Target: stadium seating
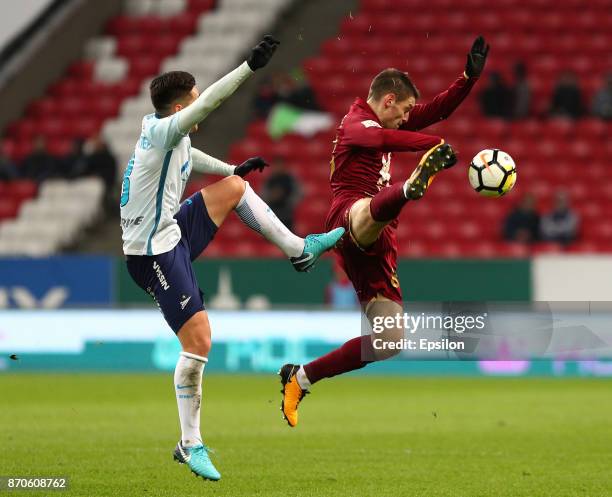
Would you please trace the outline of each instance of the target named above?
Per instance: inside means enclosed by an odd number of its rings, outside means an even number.
[[[19,182],[8,184],[5,188],[13,197],[22,195],[21,203],[16,203],[8,217],[18,216],[13,219],[0,223],[0,255],[46,256],[58,252],[61,248],[71,245],[86,227],[90,225],[102,212],[101,205],[105,184],[98,178],[85,178],[73,181],[59,180],[48,180],[41,185],[38,197],[32,198],[37,185]],[[12,197],[7,195],[0,203],[0,220],[3,216],[3,204]],[[31,199],[23,202],[24,198]]]
[[[49,153],[62,157],[68,153],[75,138],[86,138],[102,132],[118,158],[121,171],[132,153],[141,117],[150,111],[148,85],[150,78],[161,70],[191,67],[201,87],[206,86],[238,62],[239,58],[289,2],[284,0],[127,0],[124,13],[110,20],[103,36],[92,38],[84,48],[84,59],[72,64],[61,79],[50,86],[44,96],[32,102],[23,117],[9,125],[3,144],[5,153],[18,163],[30,152],[34,138],[40,135],[45,136]],[[79,231],[94,220],[100,208],[101,196],[88,179],[81,183],[42,183],[41,195],[33,200],[37,186],[29,182],[0,183],[0,206],[0,254],[46,255],[73,243]],[[60,221],[73,212],[78,223],[73,226]],[[94,188],[89,198],[80,198],[78,188]],[[42,219],[45,212],[51,217],[57,215],[58,222],[51,220],[44,226]],[[34,235],[40,227],[37,245]]]
[[[5,144],[9,154],[18,161],[28,152],[34,135],[42,135],[48,138],[51,151],[57,154],[67,153],[74,138],[85,138],[100,131],[106,121],[117,116],[126,99],[140,92],[144,81],[156,73],[165,59],[176,53],[182,40],[193,33],[198,18],[213,8],[214,0],[131,0],[126,3],[126,13],[111,19],[103,36],[91,39],[85,48],[84,59],[71,65],[62,79],[49,87],[46,95],[31,104],[24,117],[9,127]]]
[[[149,77],[156,72],[189,68],[194,75],[200,88],[204,88],[234,67],[248,48],[254,44],[265,28],[272,24],[278,15],[288,4],[289,0],[219,0],[214,10],[206,10],[204,14],[197,16],[190,14],[189,36],[176,36],[182,32],[171,28],[161,39],[151,27],[144,28],[124,26],[125,20],[121,19],[118,27],[114,23],[111,31],[119,33],[116,50],[126,56],[133,57],[137,53],[140,67],[134,68],[132,58],[130,67],[145,79],[139,90],[124,102],[117,117],[106,122],[103,131],[117,154],[121,164],[126,164],[132,153],[138,130],[134,127],[151,108],[148,86]],[[162,56],[154,60],[142,56],[151,52],[151,46],[156,46],[156,52]],[[140,38],[132,33],[141,29],[144,37]],[[190,4],[202,6],[207,4],[200,0]],[[181,16],[169,19],[176,23]]]
[[[411,257],[523,257],[530,254],[560,251],[556,244],[540,244],[530,249],[501,241],[503,219],[525,192],[536,192],[541,212],[550,209],[553,193],[560,189],[566,190],[581,218],[581,240],[568,249],[572,251],[612,252],[612,231],[601,219],[612,212],[612,189],[605,182],[610,166],[612,124],[589,118],[573,122],[543,118],[555,80],[564,69],[576,71],[587,105],[612,64],[612,20],[609,0],[596,0],[586,5],[578,0],[538,0],[519,10],[511,0],[453,2],[446,0],[362,0],[360,10],[345,19],[337,36],[323,43],[319,54],[303,64],[320,104],[339,121],[356,96],[365,96],[372,77],[384,67],[398,67],[410,72],[426,101],[445,88],[463,71],[466,52],[477,34],[484,34],[492,47],[486,71],[499,70],[509,79],[513,62],[526,61],[533,93],[533,118],[511,122],[483,118],[476,102],[485,82],[480,82],[452,118],[429,128],[427,132],[440,135],[455,146],[461,157],[459,165],[439,177],[423,201],[405,208],[398,232],[400,255]],[[306,196],[297,213],[297,226],[301,233],[322,230],[330,195],[328,179],[333,132],[321,133],[311,141],[288,135],[276,143],[266,136],[264,122],[252,123],[245,138],[233,147],[229,159],[236,163],[250,156],[283,157],[305,186]],[[497,199],[479,198],[467,183],[466,164],[479,149],[498,147],[510,153],[517,163],[518,184],[508,197]],[[408,175],[418,160],[417,154],[395,154],[392,171],[397,182]],[[231,234],[220,232],[219,241],[230,254],[238,244]]]
[[[612,124],[589,118],[573,122],[542,118],[555,80],[564,68],[576,71],[587,103],[601,82],[601,78],[612,65],[610,52],[612,27],[608,0],[592,0],[587,7],[578,0],[533,0],[526,9],[517,9],[513,1],[468,0],[458,3],[447,0],[362,0],[359,10],[343,20],[338,35],[323,43],[317,55],[302,62],[320,104],[339,121],[355,97],[365,95],[371,78],[383,67],[394,66],[410,71],[426,102],[462,72],[467,49],[476,34],[484,34],[493,46],[486,71],[499,70],[507,77],[514,61],[527,61],[533,92],[533,117],[515,123],[483,118],[476,103],[482,81],[450,120],[435,125],[427,131],[444,136],[460,152],[461,164],[437,178],[425,201],[406,208],[398,235],[402,256],[470,257],[521,256],[532,253],[525,248],[501,242],[502,219],[527,190],[537,193],[542,211],[550,208],[552,195],[560,188],[567,190],[581,217],[581,240],[567,250],[595,252],[612,252],[612,234],[600,221],[612,212],[612,190],[605,181],[612,144],[609,139]],[[45,134],[50,152],[59,155],[67,154],[73,139],[102,131],[118,156],[121,170],[131,153],[137,132],[133,126],[150,108],[147,92],[148,80],[155,72],[190,66],[202,87],[227,71],[288,4],[288,0],[127,0],[125,13],[109,21],[104,35],[91,39],[84,51],[84,59],[71,65],[63,78],[50,86],[44,96],[32,102],[24,116],[9,126],[3,145],[9,156],[18,161],[30,151],[34,136]],[[329,161],[334,133],[332,129],[307,140],[291,134],[276,142],[268,137],[264,122],[252,122],[245,137],[233,146],[227,161],[237,163],[256,154],[272,160],[281,156],[304,185],[305,198],[297,212],[296,229],[300,234],[322,230],[330,194],[328,185]],[[479,198],[469,187],[464,166],[476,151],[495,146],[508,151],[518,163],[518,186],[508,197],[497,200]],[[273,256],[281,253],[232,219],[206,254],[244,255],[254,253]],[[36,211],[20,205],[36,194],[36,184],[21,197],[13,185],[0,185],[0,191],[11,191],[0,197],[0,221]],[[393,165],[395,181],[407,176],[419,157],[415,154],[395,154]],[[548,243],[533,248],[533,253],[558,250]],[[196,180],[188,185],[188,194],[202,187],[203,183]],[[249,180],[257,189],[262,176],[254,175]],[[416,226],[426,213],[430,227]]]
[[[116,116],[127,97],[139,93],[144,79],[154,74],[164,59],[177,51],[180,42],[194,31],[196,21],[201,14],[212,9],[215,0],[129,0],[126,4],[126,13],[111,20],[104,36],[92,39],[85,48],[84,59],[72,64],[61,79],[50,86],[44,96],[32,102],[23,117],[9,126],[3,144],[4,152],[18,163],[30,152],[34,138],[40,134],[46,138],[48,151],[59,157],[69,153],[74,138],[88,138],[100,132],[104,122]],[[55,252],[74,242],[77,234],[100,213],[103,187],[99,180],[88,179],[70,183],[60,182],[43,183],[40,189],[41,195],[33,200],[37,187],[30,182],[16,182],[0,185],[0,190],[5,193],[0,204],[0,253],[7,254],[44,255]],[[43,222],[45,212],[49,218]],[[74,223],[66,222],[69,217]]]

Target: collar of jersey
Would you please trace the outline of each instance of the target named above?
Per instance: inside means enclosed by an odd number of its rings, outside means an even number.
[[[374,112],[367,102],[363,98],[359,97],[354,101],[353,105],[358,107],[370,114],[375,122],[376,122],[382,125],[378,117]]]

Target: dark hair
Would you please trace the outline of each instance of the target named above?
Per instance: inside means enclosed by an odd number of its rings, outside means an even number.
[[[181,71],[171,71],[160,75],[153,79],[150,85],[150,92],[151,100],[156,111],[161,114],[167,113],[171,104],[178,99],[185,97],[192,90],[195,85],[195,80],[194,76],[187,72]]]
[[[372,81],[369,92],[368,99],[378,100],[385,95],[393,92],[400,101],[412,96],[416,99],[420,98],[420,93],[412,81],[407,73],[393,68],[388,68],[379,73]]]

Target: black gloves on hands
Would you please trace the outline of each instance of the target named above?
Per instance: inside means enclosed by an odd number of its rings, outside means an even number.
[[[248,174],[252,171],[255,170],[262,172],[265,168],[269,166],[262,157],[255,157],[247,160],[241,164],[235,167],[234,174],[244,178]]]
[[[256,46],[253,49],[247,60],[249,67],[254,71],[263,67],[270,61],[277,47],[280,43],[277,39],[270,35],[265,35],[262,41]]]
[[[478,36],[474,42],[470,51],[467,55],[467,60],[465,68],[465,72],[468,77],[479,77],[484,68],[489,49],[489,45],[485,43],[483,36]]]

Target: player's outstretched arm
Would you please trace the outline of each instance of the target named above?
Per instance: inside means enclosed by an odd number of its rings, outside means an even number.
[[[458,78],[448,89],[440,93],[430,102],[426,104],[417,104],[410,113],[407,121],[399,128],[403,130],[417,131],[449,117],[467,96],[483,71],[488,53],[489,46],[481,35],[473,43],[471,50],[467,55],[467,60],[463,75]]]
[[[204,90],[200,96],[191,104],[177,113],[178,130],[185,135],[192,127],[202,121],[225,100],[234,93],[236,89],[258,69],[262,68],[269,62],[280,42],[270,35],[265,35],[262,41],[253,48],[247,60],[237,68]]]
[[[201,150],[191,147],[191,154],[193,171],[194,170],[201,173],[213,174],[223,176],[229,176],[234,174],[235,166],[226,163],[201,151]]]
[[[264,159],[257,157],[251,158],[237,166],[230,165],[205,153],[198,149],[191,147],[191,153],[193,169],[198,172],[223,176],[237,175],[244,177],[254,170],[261,172],[268,166]]]
[[[343,142],[350,146],[369,148],[373,148],[385,152],[417,151],[428,150],[437,145],[443,143],[442,138],[437,136],[399,130],[382,128],[377,122],[368,120],[369,121],[353,122],[343,126]]]

